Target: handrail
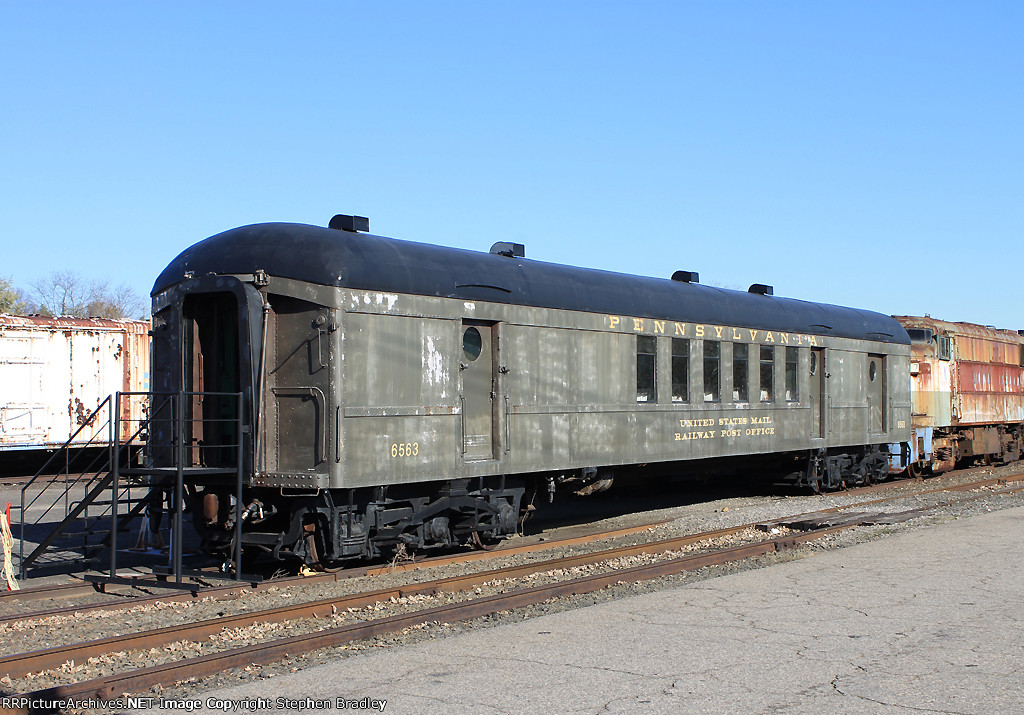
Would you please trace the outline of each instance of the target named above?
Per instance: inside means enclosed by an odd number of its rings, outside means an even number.
[[[179,583],[182,579],[182,521],[185,497],[184,478],[192,463],[185,443],[191,424],[236,424],[234,431],[229,427],[219,428],[207,436],[218,435],[217,443],[205,442],[202,447],[232,450],[236,464],[224,471],[235,472],[235,578],[241,578],[241,526],[243,510],[243,470],[246,441],[252,430],[244,416],[245,392],[180,392],[119,392],[104,399],[79,428],[22,489],[19,551],[21,576],[45,552],[53,550],[78,518],[97,519],[83,532],[81,545],[61,550],[86,549],[87,557],[91,549],[109,547],[111,575],[116,578],[118,521],[127,522],[143,513],[145,500],[132,499],[131,489],[141,484],[135,478],[151,469],[172,468],[175,473],[170,504],[174,521],[169,569]],[[130,462],[136,450],[152,440],[159,425],[160,449],[170,449],[170,461],[162,467],[133,467]],[[222,414],[233,416],[207,418],[192,414],[186,402],[194,398],[228,398],[235,406]],[[29,528],[40,526],[63,499],[65,503],[64,519],[26,555],[25,548]],[[72,451],[78,448],[95,448],[102,444],[102,432],[108,433],[106,456],[95,454],[85,461],[84,468],[72,476],[71,465],[80,460]],[[130,400],[136,397],[145,397],[149,407],[135,418]],[[48,480],[40,479],[63,457],[65,474],[56,473]],[[88,425],[96,430],[84,444],[74,441]],[[27,515],[33,506],[41,513],[31,521]],[[103,508],[92,514],[88,508],[98,501]],[[134,505],[126,511],[120,511],[125,498]],[[28,488],[41,485],[39,493],[32,495]],[[108,412],[106,422],[100,420],[104,408]],[[70,496],[81,486],[83,495]],[[109,492],[109,501],[99,499]],[[54,486],[58,493],[50,500]],[[126,403],[130,408],[121,414]]]
[[[85,428],[91,424],[95,417],[105,405],[109,407],[112,400],[112,395],[108,395],[89,415],[79,427],[58,450],[54,452],[44,464],[36,473],[25,485],[22,489],[22,492],[36,480],[50,465],[59,454],[70,446],[75,439]],[[87,446],[92,443],[95,435],[83,446]]]

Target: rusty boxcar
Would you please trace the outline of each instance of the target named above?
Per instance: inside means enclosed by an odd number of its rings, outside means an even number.
[[[797,480],[819,489],[880,479],[909,451],[909,339],[901,324],[886,315],[778,297],[765,285],[741,292],[700,285],[695,274],[677,272],[671,281],[530,261],[518,244],[495,244],[490,253],[459,250],[368,235],[365,218],[337,216],[329,228],[291,224],[260,224],[227,231],[184,250],[153,285],[153,400],[172,397],[174,418],[153,424],[150,437],[151,474],[182,474],[207,548],[228,548],[237,530],[246,549],[310,562],[379,555],[398,546],[422,547],[510,535],[534,498],[567,489],[581,495],[602,489],[627,465],[675,463],[680,472],[715,461],[757,455],[787,462]]]
[[[913,403],[910,470],[917,475],[925,471],[940,472],[952,469],[959,460],[979,458],[989,462],[1019,460],[1024,443],[1024,337],[1021,333],[962,322],[947,322],[928,317],[896,316],[912,339],[910,371]]]
[[[89,414],[114,392],[144,392],[149,390],[149,321],[116,321],[107,319],[0,315],[0,450],[45,450],[61,446],[88,421]],[[95,425],[89,424],[75,436],[74,444],[106,445],[110,438],[99,420]],[[142,414],[123,415],[138,422]],[[145,406],[137,400],[132,409],[142,410]]]

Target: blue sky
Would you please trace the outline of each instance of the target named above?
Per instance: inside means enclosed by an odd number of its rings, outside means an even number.
[[[148,292],[161,268],[186,246],[227,228],[266,220],[325,224],[335,212],[369,215],[373,234],[486,251],[495,240],[525,243],[528,258],[667,278],[676,269],[699,271],[702,282],[744,289],[753,282],[774,284],[776,295],[1024,329],[1020,281],[1024,256],[1024,2],[304,2],[0,2],[0,273],[23,287],[54,270],[71,269]]]

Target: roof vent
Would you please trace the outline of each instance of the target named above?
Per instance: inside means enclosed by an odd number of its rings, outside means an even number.
[[[495,242],[490,249],[490,254],[500,255],[510,257],[521,258],[525,257],[525,246],[522,244],[507,242]]]
[[[334,216],[329,223],[329,228],[351,232],[367,232],[369,229],[369,221],[367,217],[344,215],[339,215]]]
[[[1024,336],[1024,330],[1019,330],[1016,332],[1020,335]]]
[[[773,287],[769,285],[761,284],[752,284],[748,289],[748,293],[771,296],[773,293]]]
[[[686,271],[679,270],[674,272],[671,277],[672,281],[687,283],[699,283],[699,276],[698,272]]]

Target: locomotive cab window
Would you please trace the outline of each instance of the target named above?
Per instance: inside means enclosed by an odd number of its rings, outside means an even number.
[[[656,338],[649,336],[637,336],[637,403],[653,403],[657,401],[656,380],[656,355],[657,343]]]
[[[672,347],[671,375],[672,385],[672,402],[689,402],[689,397],[688,385],[689,381],[689,340],[681,338],[672,338]]]
[[[798,349],[795,347],[786,347],[785,356],[785,382],[786,400],[789,402],[795,402],[799,401],[798,367]]]
[[[733,401],[739,403],[744,403],[749,401],[749,363],[748,359],[749,347],[747,344],[739,343],[733,344]]]
[[[720,353],[720,343],[716,341],[704,341],[704,360],[703,364],[704,370],[703,378],[704,396],[704,402],[718,402],[721,398]]]
[[[760,345],[760,402],[772,402],[774,399],[774,370],[775,350],[774,346]]]
[[[939,360],[951,360],[951,338],[947,336],[941,336],[937,338]]]

